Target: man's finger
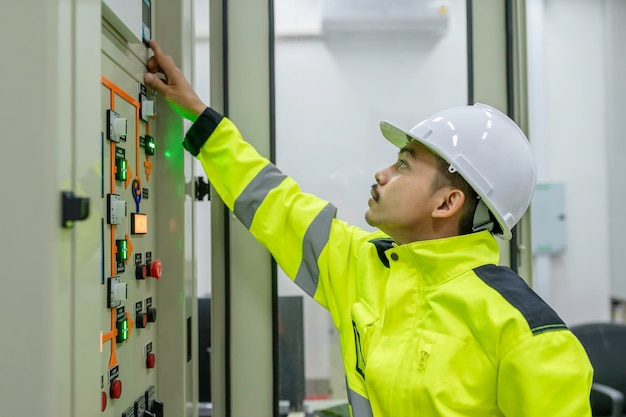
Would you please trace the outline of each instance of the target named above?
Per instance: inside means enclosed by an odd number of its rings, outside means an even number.
[[[159,55],[163,55],[163,53],[160,47],[157,42],[153,39],[151,39],[149,40],[149,44],[150,48],[154,51],[154,54],[158,57]]]
[[[148,70],[153,73],[158,72],[161,70],[159,65],[155,57],[154,56],[148,59],[147,66]]]
[[[160,94],[161,94],[166,97],[166,90],[168,87],[164,82],[155,75],[151,73],[145,73],[144,76],[144,82],[149,86],[154,89]]]
[[[169,80],[177,76],[177,69],[176,65],[173,60],[170,56],[164,54],[157,42],[152,39],[149,42],[150,48],[153,49],[157,64]]]

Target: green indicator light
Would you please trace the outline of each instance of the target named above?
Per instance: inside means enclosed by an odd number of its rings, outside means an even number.
[[[116,158],[115,163],[117,169],[116,170],[115,178],[119,181],[126,181],[127,177],[127,164],[125,159],[121,158]]]
[[[126,318],[125,319],[118,321],[117,322],[117,331],[116,342],[120,343],[125,342],[128,338],[129,329],[128,328],[128,322]]]
[[[154,155],[155,153],[156,146],[154,138],[151,136],[147,135],[145,138],[145,151],[147,155]]]
[[[117,251],[117,256],[116,254],[117,261],[125,261],[128,257],[128,247],[127,242],[124,238],[124,240],[118,240],[116,241]]]

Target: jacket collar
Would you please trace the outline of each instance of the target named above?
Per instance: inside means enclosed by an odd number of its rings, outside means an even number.
[[[488,230],[474,233],[447,238],[415,242],[393,247],[385,252],[390,264],[392,271],[397,268],[404,268],[417,269],[418,276],[426,287],[439,284],[449,280],[467,271],[486,264],[499,265],[499,246],[493,236]]]

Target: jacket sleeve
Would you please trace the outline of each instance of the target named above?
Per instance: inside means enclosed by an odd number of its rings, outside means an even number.
[[[336,210],[332,204],[315,196],[301,191],[297,183],[264,158],[248,143],[244,141],[235,125],[229,120],[208,107],[190,129],[183,144],[186,149],[200,160],[209,180],[226,205],[261,243],[269,250],[286,274],[306,292],[331,311],[334,317],[337,300],[332,293],[347,296],[353,286],[341,271],[349,270],[350,254],[372,234],[358,228],[349,226],[335,218]]]
[[[569,330],[546,332],[533,336],[517,346],[504,357],[500,365],[498,380],[498,405],[506,417],[538,417],[542,416],[561,417],[591,417],[590,395],[593,373],[592,367],[585,351],[581,344]]]

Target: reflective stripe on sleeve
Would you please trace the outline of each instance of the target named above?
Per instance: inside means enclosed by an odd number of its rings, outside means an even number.
[[[373,412],[369,400],[347,387],[347,391],[348,399],[352,409],[352,413],[353,417],[373,417]]]
[[[331,203],[324,207],[309,226],[306,232],[303,240],[302,255],[302,260],[295,278],[294,282],[309,295],[313,297],[317,289],[319,278],[319,274],[318,259],[329,238],[331,225],[336,213],[336,209]]]
[[[269,192],[280,184],[287,177],[276,166],[271,163],[264,167],[246,187],[239,197],[236,200],[234,206],[234,213],[244,225],[245,227],[249,229],[256,211]]]

